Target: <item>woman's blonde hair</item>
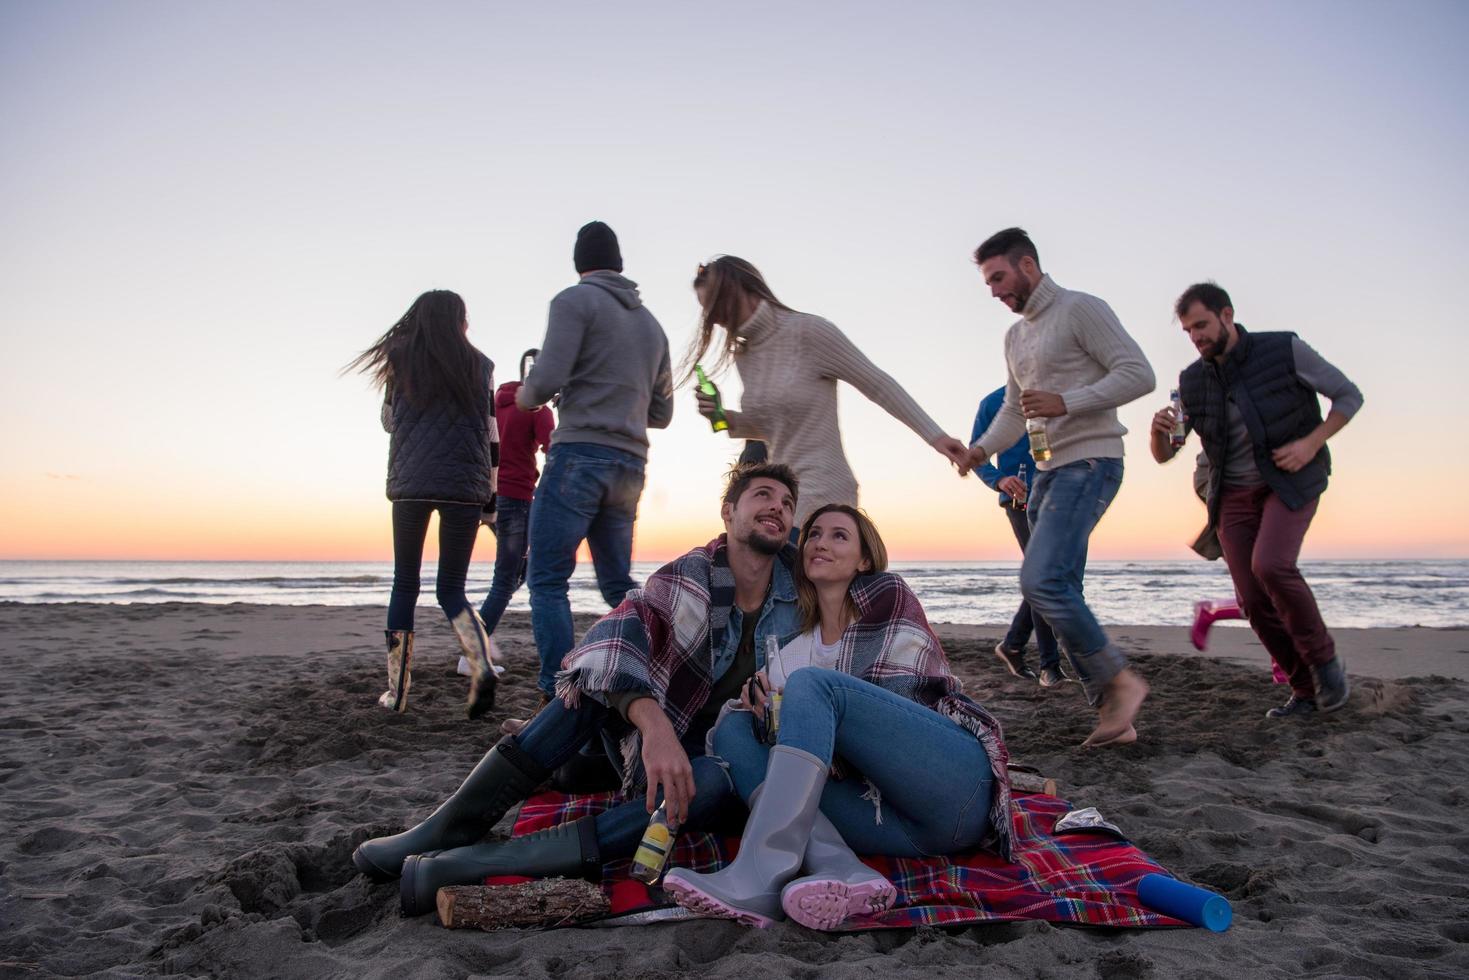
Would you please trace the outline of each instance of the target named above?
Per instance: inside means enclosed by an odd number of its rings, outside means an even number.
[[[802,527],[798,543],[798,553],[795,571],[797,598],[803,632],[810,631],[820,623],[820,610],[815,585],[806,577],[804,569],[804,550],[814,523],[822,515],[833,512],[847,515],[855,524],[862,557],[870,566],[864,574],[886,571],[888,564],[886,547],[873,521],[860,509],[849,505],[834,503],[822,506],[807,518]],[[844,602],[844,612],[847,624],[856,619],[858,613],[849,591]]]

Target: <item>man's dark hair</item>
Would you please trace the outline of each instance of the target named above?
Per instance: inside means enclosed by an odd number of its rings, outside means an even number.
[[[974,254],[974,262],[979,265],[991,258],[1003,256],[1013,265],[1017,264],[1022,257],[1029,256],[1039,268],[1039,259],[1036,247],[1026,232],[1018,227],[1011,227],[995,233],[979,245]]]
[[[1206,309],[1218,316],[1227,307],[1232,308],[1232,302],[1228,293],[1216,283],[1211,281],[1194,284],[1187,288],[1178,299],[1175,305],[1175,315],[1181,319],[1187,311],[1196,302],[1202,303]]]
[[[728,471],[725,492],[722,499],[724,503],[736,504],[751,482],[758,478],[767,478],[785,484],[789,489],[793,499],[798,499],[798,481],[790,467],[784,464],[768,462],[737,464]]]

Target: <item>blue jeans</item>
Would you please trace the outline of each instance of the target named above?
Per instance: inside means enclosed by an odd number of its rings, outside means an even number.
[[[493,634],[511,598],[525,578],[528,543],[528,529],[531,501],[502,497],[497,498],[496,536],[497,542],[491,588],[479,612],[487,633]]]
[[[436,578],[436,596],[441,607],[451,621],[461,610],[473,608],[465,593],[467,575],[483,507],[476,503],[455,503],[414,500],[401,500],[392,502],[394,561],[394,575],[387,620],[387,630],[414,630],[416,604],[421,588],[421,560],[430,517],[436,509],[439,513],[439,557]]]
[[[1124,465],[1120,458],[1088,458],[1038,473],[1034,480],[1029,501],[1030,538],[1021,568],[1021,591],[1035,613],[1044,618],[1059,639],[1091,705],[1100,704],[1102,688],[1128,664],[1121,652],[1112,644],[1084,600],[1084,578],[1090,534],[1105,513],[1121,486]]]
[[[534,634],[540,660],[539,689],[548,696],[553,693],[555,675],[574,642],[574,630],[567,585],[576,565],[576,552],[583,539],[588,542],[600,590],[609,606],[615,607],[635,584],[630,575],[633,528],[644,483],[645,460],[630,453],[591,443],[560,443],[550,448],[530,512],[528,581]]]
[[[593,699],[584,695],[576,709],[567,708],[559,699],[554,699],[535,716],[515,740],[524,751],[548,771],[555,769],[571,759],[586,743],[602,733],[609,722],[621,721],[616,713]],[[703,829],[716,821],[738,802],[730,777],[724,766],[704,754],[704,732],[691,732],[683,740],[683,747],[690,757],[696,791],[684,826],[694,829]],[[650,820],[644,797],[639,796],[614,806],[595,817],[596,836],[603,861],[610,861],[632,857]]]
[[[1034,631],[1039,655],[1039,665],[1042,669],[1059,667],[1059,651],[1054,632],[1043,618],[1035,616],[1028,600],[1022,599],[1003,642],[1006,649],[1015,652],[1022,652]],[[1030,536],[1028,512],[1006,507],[1005,511],[1023,555],[1027,549]]]
[[[955,722],[922,705],[851,675],[810,666],[793,672],[785,685],[778,744],[803,750],[828,763],[838,757],[850,771],[843,779],[828,781],[819,806],[853,850],[860,854],[919,857],[956,853],[976,846],[988,831],[993,779],[989,758],[977,738]],[[713,753],[729,765],[736,791],[745,801],[765,779],[770,747],[757,740],[749,712],[729,713],[713,734]]]

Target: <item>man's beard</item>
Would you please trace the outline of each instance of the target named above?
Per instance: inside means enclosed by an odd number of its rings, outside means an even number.
[[[1021,286],[1015,290],[1016,305],[1017,304],[1015,312],[1019,312],[1024,310],[1034,290],[1034,284],[1028,281],[1024,274],[1017,271],[1017,278],[1020,280]]]
[[[1204,355],[1206,359],[1218,361],[1223,355],[1228,345],[1228,336],[1226,332],[1221,331],[1219,338],[1214,342],[1210,344]]]
[[[786,538],[771,539],[762,535],[758,528],[752,528],[744,537],[743,542],[754,551],[765,556],[776,556],[786,544]]]

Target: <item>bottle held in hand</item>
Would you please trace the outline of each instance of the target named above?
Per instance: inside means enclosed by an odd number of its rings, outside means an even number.
[[[1170,443],[1173,448],[1180,448],[1185,445],[1187,433],[1186,428],[1186,418],[1178,389],[1174,388],[1170,393],[1170,400],[1174,418],[1174,423],[1170,435]]]
[[[1028,487],[1027,477],[1028,471],[1027,465],[1023,462],[1018,467],[1017,477],[1023,488],[1019,494],[1011,496],[1011,505],[1014,510],[1027,511]]]
[[[781,667],[779,641],[775,636],[768,636],[766,640],[767,647],[766,666],[767,676],[770,680],[772,690],[766,709],[766,739],[769,744],[777,744],[785,676]]]
[[[727,419],[717,387],[709,379],[700,365],[696,363],[694,369],[699,391],[706,396],[712,399],[714,403],[714,413],[710,418],[711,429],[716,433],[726,431],[729,427]]]
[[[672,849],[677,830],[667,819],[664,805],[660,805],[654,813],[635,853],[630,871],[632,877],[649,885],[655,884],[662,874]]]
[[[1031,454],[1037,462],[1046,462],[1050,460],[1052,455],[1046,430],[1045,419],[1038,417],[1027,419],[1026,426]]]

